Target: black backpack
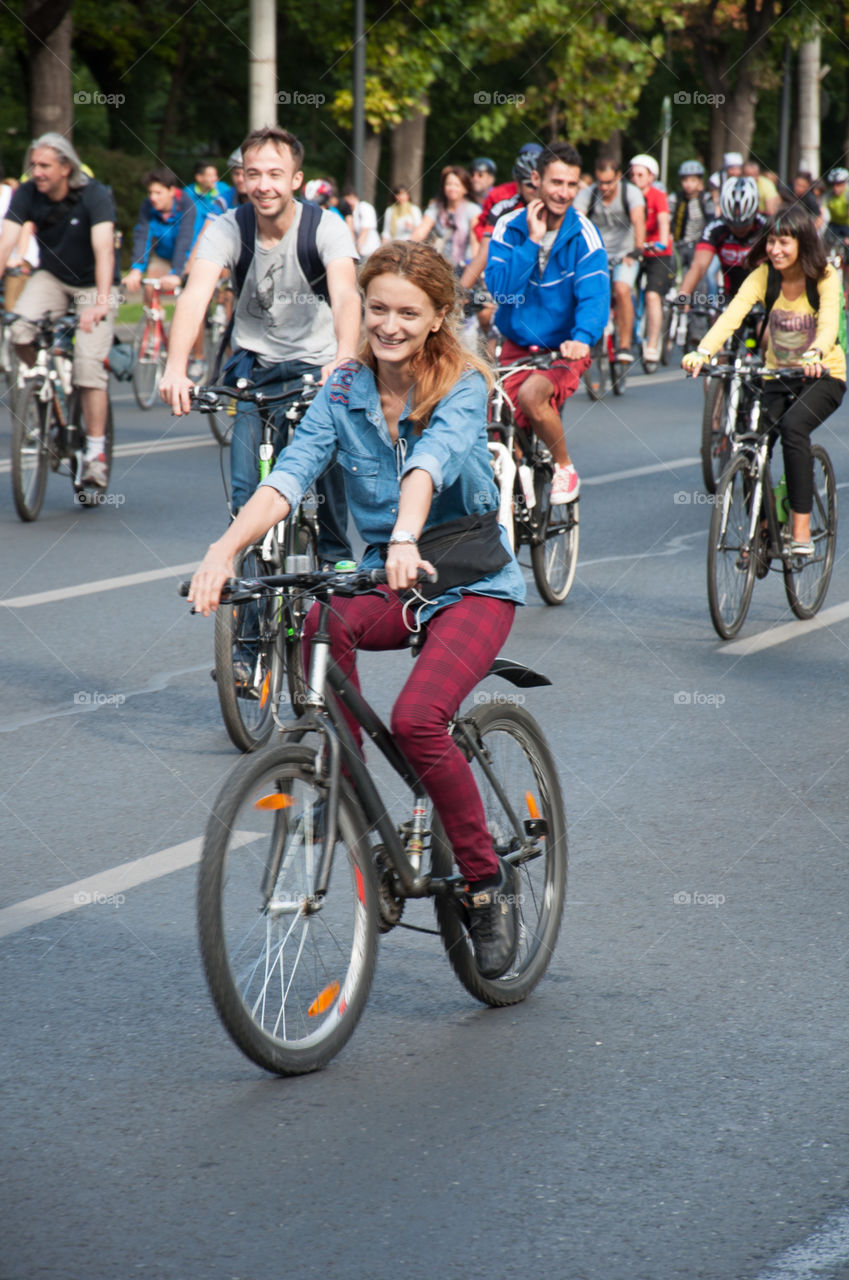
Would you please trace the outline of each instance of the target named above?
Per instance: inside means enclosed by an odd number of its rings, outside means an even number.
[[[301,205],[301,215],[298,228],[296,252],[300,267],[313,293],[320,299],[329,303],[326,272],[317,249],[317,232],[322,213],[321,207],[304,201]],[[240,294],[254,256],[256,229],[256,216],[254,206],[249,202],[235,208],[235,217],[241,240],[241,252],[234,271],[234,282],[236,294]]]
[[[317,232],[322,213],[321,207],[305,201],[301,206],[301,215],[298,228],[296,251],[299,265],[311,290],[317,298],[329,304],[326,270],[321,260],[317,246]],[[237,207],[234,212],[240,235],[241,245],[240,255],[233,272],[236,303],[242,290],[255,253],[256,215],[253,205],[249,202]],[[234,304],[234,309],[219,346],[211,379],[213,383],[217,381],[223,358],[231,339],[236,309]]]
[[[590,200],[586,215],[592,222],[594,213],[597,209],[599,198],[598,183],[592,183],[591,190]],[[620,178],[620,183],[621,197],[624,211],[630,222],[630,207],[627,192],[628,183],[624,178]]]

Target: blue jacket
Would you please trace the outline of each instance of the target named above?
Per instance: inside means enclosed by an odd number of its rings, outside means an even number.
[[[184,191],[176,191],[171,213],[165,216],[155,210],[149,198],[145,199],[140,207],[139,218],[134,230],[132,268],[144,271],[148,266],[151,253],[171,262],[172,273],[182,275],[193,240],[195,215],[194,206]]]
[[[539,245],[528,239],[527,212],[524,207],[500,219],[493,232],[485,275],[486,285],[499,305],[494,321],[501,333],[523,348],[534,345],[553,350],[566,340],[577,340],[592,346],[601,338],[610,310],[610,282],[607,255],[598,231],[586,217],[569,207],[558,231],[542,276],[539,269]]]
[[[392,444],[372,371],[351,359],[336,368],[295,430],[293,441],[281,453],[272,474],[263,483],[279,491],[293,508],[334,457],[343,472],[349,509],[358,532],[367,544],[363,568],[382,567],[378,546],[387,542],[396,523],[401,478],[413,469],[424,469],[433,479],[434,494],[425,529],[468,514],[497,510],[500,503],[489,460],[486,430],[487,387],[482,375],[473,372],[463,376],[435,407],[425,432],[416,437],[406,404],[398,424],[399,442]],[[525,602],[524,577],[510,549],[506,530],[501,529],[502,544],[512,557],[506,566],[473,584],[445,592],[420,613],[424,621],[438,609],[456,602],[466,592]]]

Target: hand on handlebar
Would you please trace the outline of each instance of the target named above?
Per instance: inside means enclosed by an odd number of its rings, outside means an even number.
[[[385,567],[389,588],[395,591],[403,591],[415,586],[421,569],[430,574],[435,572],[432,564],[421,558],[417,546],[412,543],[394,543],[389,545]]]
[[[217,549],[216,544],[211,544],[201,564],[192,578],[188,599],[194,606],[195,611],[205,616],[216,610],[220,601],[222,588],[235,574],[234,558],[225,556]]]
[[[707,363],[710,358],[696,350],[688,353],[683,356],[681,363],[685,373],[694,378],[698,376],[703,365]]]
[[[174,415],[181,416],[190,412],[192,407],[190,394],[195,385],[185,373],[179,374],[169,370],[167,365],[160,383],[159,392],[164,403],[169,405]]]
[[[585,343],[575,340],[567,340],[560,344],[559,352],[564,359],[575,360],[586,358],[590,353],[590,347]]]

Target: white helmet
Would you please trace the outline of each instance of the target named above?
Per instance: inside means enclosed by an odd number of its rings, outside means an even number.
[[[720,198],[720,213],[724,220],[732,226],[745,226],[752,222],[758,210],[759,201],[757,185],[754,178],[741,176],[726,179],[721,189]]]
[[[659,168],[658,164],[654,158],[647,154],[639,154],[631,158],[629,163],[629,167],[638,166],[646,167],[655,179],[659,176]]]
[[[839,167],[831,171],[828,176],[829,181],[833,184],[845,182],[849,179],[849,171],[845,168]]]

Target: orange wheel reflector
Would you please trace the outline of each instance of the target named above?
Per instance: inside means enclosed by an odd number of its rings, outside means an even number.
[[[361,904],[365,905],[365,889],[363,877],[359,867],[354,867],[358,898]]]
[[[270,689],[270,673],[267,673],[263,681],[260,697],[260,706],[264,708],[268,698]]]
[[[279,810],[291,807],[295,802],[291,795],[283,793],[273,793],[260,798],[254,802],[254,808],[258,810]]]
[[[525,796],[528,811],[531,818],[534,819],[541,817],[540,812],[534,797],[530,791],[526,791]]]
[[[325,988],[315,999],[308,1008],[308,1016],[313,1017],[319,1016],[328,1010],[331,1006],[339,994],[340,986],[338,981],[334,981]]]

